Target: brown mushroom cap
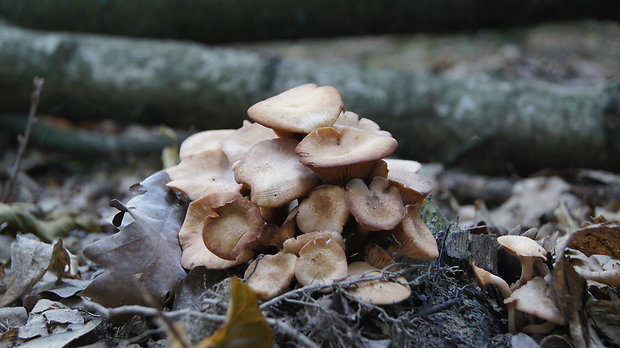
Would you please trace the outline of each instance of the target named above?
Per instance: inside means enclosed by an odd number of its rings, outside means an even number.
[[[289,213],[287,217],[281,226],[270,223],[266,223],[263,228],[263,232],[257,244],[259,248],[265,248],[269,246],[274,246],[281,250],[283,249],[283,245],[285,241],[294,237],[296,230],[296,217],[299,209],[295,206]]]
[[[234,192],[219,192],[208,194],[191,203],[190,204],[185,218],[178,235],[180,244],[182,249],[181,264],[183,268],[190,269],[199,266],[204,266],[208,269],[224,269],[238,265],[248,261],[253,255],[252,249],[241,253],[234,261],[221,259],[206,248],[202,235],[205,218],[213,213],[213,209],[223,205],[237,198],[241,198],[241,193],[232,191]]]
[[[339,93],[336,88],[329,86],[320,87],[315,84],[310,83],[293,88],[275,96],[255,104],[248,109],[248,115],[252,120],[275,130],[296,133],[309,133],[320,127],[331,126],[336,120],[344,107]]]
[[[263,221],[258,207],[247,199],[242,198],[231,201],[220,207],[214,208],[214,213],[206,218],[202,234],[204,242],[207,248],[217,256],[226,260],[236,260],[238,256],[244,252],[244,250],[250,249],[259,238],[263,229]]]
[[[331,284],[333,280],[343,278],[347,273],[347,263],[345,253],[341,245],[331,238],[319,238],[311,241],[303,246],[299,252],[299,258],[295,266],[295,276],[298,282],[303,286],[315,284]]]
[[[236,162],[241,159],[250,148],[259,142],[276,138],[276,135],[272,129],[262,126],[261,124],[244,121],[243,126],[235,131],[227,139],[222,142],[222,149],[231,164]]]
[[[290,238],[285,241],[283,245],[283,251],[299,255],[301,249],[308,243],[318,239],[326,239],[324,238],[332,239],[336,243],[343,249],[345,248],[345,243],[343,238],[340,233],[335,232],[331,231],[318,231],[314,232],[308,233],[295,237],[297,238]]]
[[[432,183],[415,173],[421,168],[420,163],[415,161],[387,159],[385,161],[387,165],[388,171],[387,179],[400,189],[405,204],[412,204],[424,200],[427,195],[432,191]]]
[[[366,302],[377,305],[386,305],[400,302],[408,298],[411,294],[411,289],[406,283],[407,281],[402,277],[398,277],[397,280],[403,283],[394,282],[381,279],[361,282],[347,290],[361,299]],[[348,265],[347,276],[347,280],[357,279],[359,278],[377,276],[381,274],[381,270],[378,269],[365,262],[354,262]]]
[[[498,287],[504,298],[508,298],[512,293],[507,283],[501,278],[477,266],[475,262],[472,262],[472,270],[479,286],[482,290],[482,291],[486,293],[485,285],[494,285]]]
[[[353,179],[348,182],[346,188],[347,191],[345,197],[350,211],[357,221],[366,228],[370,230],[390,230],[397,226],[403,218],[405,214],[405,210],[400,193],[397,187],[391,185],[387,179],[380,177],[375,177],[368,188],[362,179]]]
[[[542,319],[561,325],[566,324],[566,319],[553,303],[552,299],[547,296],[547,285],[543,277],[534,277],[518,289],[512,292],[511,296],[503,301],[506,304],[516,303],[516,309],[519,311],[530,314]]]
[[[367,263],[374,267],[379,269],[383,269],[395,263],[394,259],[392,257],[389,252],[378,245],[373,243],[367,245],[364,251],[364,258]],[[392,271],[396,271],[401,268],[397,266],[393,266],[388,270]]]
[[[340,130],[344,128],[356,128],[369,131],[375,132],[379,134],[392,137],[389,132],[381,130],[378,124],[371,120],[366,118],[360,118],[358,114],[350,111],[346,111],[341,113],[337,120],[332,126],[333,127]]]
[[[539,244],[534,240],[530,238],[524,236],[512,235],[505,235],[497,238],[497,242],[507,251],[513,255],[520,257],[532,257],[539,258],[546,261],[546,250]]]
[[[437,243],[428,227],[420,217],[419,210],[422,203],[411,204],[406,206],[406,214],[404,218],[395,230],[394,235],[396,243],[391,245],[389,250],[394,252],[398,256],[422,261],[437,258],[439,254]]]
[[[323,185],[315,188],[311,191],[308,197],[303,200],[299,206],[299,211],[296,219],[299,229],[305,233],[316,231],[325,230],[342,233],[343,227],[350,215],[345,198],[345,189],[339,186]]]
[[[222,143],[224,141],[236,131],[232,129],[223,129],[219,130],[209,130],[193,134],[184,140],[181,144],[179,151],[179,158],[182,160],[188,156],[200,153],[202,152],[221,149]]]
[[[325,181],[331,183],[344,183],[353,178],[366,178],[375,166],[377,160],[390,155],[396,150],[398,143],[394,138],[355,128],[344,128],[340,131],[334,128],[319,128],[305,137],[299,144],[296,149],[297,154],[301,157],[300,161],[314,171]]]
[[[165,186],[172,189],[184,192],[191,200],[195,200],[209,193],[218,192],[240,191],[242,186],[235,181],[229,162],[225,155],[221,149],[214,149],[194,154],[188,155],[183,159],[179,165],[166,169],[166,171],[172,180]]]
[[[297,260],[297,256],[289,253],[281,252],[274,255],[267,255],[260,259],[254,260],[248,267],[243,277],[248,280],[248,284],[253,290],[264,294],[266,299],[270,299],[287,291],[295,275],[295,267]]]
[[[235,179],[251,190],[251,201],[263,207],[279,207],[307,194],[319,181],[318,177],[310,170],[301,164],[295,152],[297,141],[293,139],[273,139],[260,142],[253,146],[238,163],[234,169]]]

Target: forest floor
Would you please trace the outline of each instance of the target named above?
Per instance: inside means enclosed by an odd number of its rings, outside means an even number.
[[[582,344],[620,346],[620,302],[617,284],[593,283],[555,290],[576,301],[575,288],[582,291],[578,308],[558,306],[571,322],[543,335],[509,335],[506,310],[500,293],[489,287],[486,295],[471,276],[470,261],[476,261],[510,282],[519,278],[518,265],[507,253],[498,252],[495,236],[524,233],[538,240],[556,260],[566,251],[557,241],[581,234],[588,225],[596,236],[602,228],[613,232],[607,241],[617,246],[599,252],[617,260],[620,256],[620,174],[580,168],[558,171],[546,168],[528,177],[485,177],[436,164],[425,164],[420,172],[434,187],[423,215],[440,246],[440,258],[429,262],[405,262],[403,275],[410,283],[413,295],[401,304],[380,307],[365,304],[349,297],[344,286],[329,294],[310,292],[263,308],[264,315],[272,320],[277,345],[297,346],[307,339],[321,346],[351,347],[456,346],[570,347]],[[108,204],[113,198],[125,203],[134,195],[127,189],[162,168],[161,153],[140,156],[129,153],[104,155],[95,159],[78,158],[31,145],[24,156],[11,204],[0,206],[0,261],[2,265],[3,299],[12,291],[14,298],[0,307],[0,345],[62,346],[167,346],[171,328],[161,316],[183,323],[189,343],[195,343],[215,332],[221,323],[196,314],[226,315],[230,275],[244,276],[242,270],[212,271],[196,268],[176,287],[174,299],[165,304],[169,317],[141,308],[121,308],[121,316],[110,319],[111,313],[78,295],[103,269],[82,255],[83,247],[117,230],[110,222],[119,211]],[[421,35],[349,38],[235,45],[234,47],[295,58],[355,64],[456,78],[478,74],[536,78],[558,84],[598,85],[620,79],[620,25],[613,23],[582,22],[538,26],[533,28],[454,35]],[[58,281],[48,260],[37,260],[36,254],[57,255],[49,243],[19,252],[17,234],[34,233],[46,243],[62,238],[64,248],[76,256],[76,273]],[[17,155],[16,135],[0,130],[0,193],[7,185],[8,175]],[[87,126],[114,136],[128,125],[105,121]],[[556,282],[579,283],[575,277],[554,272],[560,265],[548,260]],[[160,128],[131,125],[146,134],[159,134]],[[21,281],[10,278],[18,269],[24,271]],[[581,261],[585,266],[601,261],[588,258],[596,252]],[[450,245],[459,240],[465,244],[459,249]],[[579,250],[580,241],[571,240],[573,249]]]

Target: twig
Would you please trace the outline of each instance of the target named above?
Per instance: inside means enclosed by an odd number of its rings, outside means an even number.
[[[44,79],[40,77],[35,77],[33,81],[33,91],[31,97],[31,103],[26,127],[24,135],[20,138],[20,142],[17,155],[8,181],[2,196],[2,202],[6,203],[10,201],[18,174],[21,168],[21,163],[29,140],[33,125],[36,121],[36,113],[39,102],[42,89],[44,83]]]

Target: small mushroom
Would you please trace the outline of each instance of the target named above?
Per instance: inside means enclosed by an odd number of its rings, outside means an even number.
[[[553,329],[556,324],[563,325],[567,323],[566,319],[555,305],[552,299],[547,296],[547,284],[543,277],[535,277],[526,282],[523,286],[513,291],[510,297],[504,300],[504,304],[515,304],[515,309],[522,312],[538,317],[547,321],[548,323],[528,325],[522,328],[520,331],[531,334],[540,333],[546,333]]]
[[[272,255],[267,255],[250,263],[243,277],[248,280],[248,284],[253,290],[264,294],[265,299],[270,299],[287,291],[295,275],[295,267],[297,260],[297,256],[293,254],[282,252]]]
[[[221,149],[212,149],[210,150],[188,155],[183,159],[179,165],[166,169],[166,171],[172,180],[166,185],[169,188],[183,192],[193,201],[209,193],[228,191],[235,191],[239,192],[243,187],[235,181],[227,158]]]
[[[236,131],[232,129],[223,129],[219,130],[209,130],[193,134],[184,140],[181,145],[179,151],[179,158],[182,160],[189,156],[213,150],[218,150],[222,148],[222,143],[231,135]]]
[[[411,291],[410,287],[406,285],[407,281],[402,277],[398,277],[396,282],[381,279],[364,281],[359,283],[347,290],[352,294],[357,296],[364,301],[376,305],[387,305],[397,303],[409,298]],[[365,262],[354,262],[348,265],[347,274],[347,280],[360,279],[358,278],[377,276],[381,274],[381,270],[378,269]]]
[[[420,217],[419,210],[422,203],[420,202],[415,204],[410,204],[406,206],[406,212],[405,216],[395,230],[394,235],[396,242],[391,245],[389,250],[399,256],[421,261],[433,259],[439,257],[438,245],[429,228]]]
[[[360,225],[372,231],[383,230],[390,230],[397,226],[403,218],[405,214],[405,210],[399,189],[391,185],[387,179],[380,177],[375,177],[368,187],[362,179],[352,179],[347,184],[345,198],[350,211]]]
[[[272,129],[265,127],[258,123],[252,123],[244,120],[243,126],[235,131],[227,139],[222,142],[222,149],[231,164],[232,164],[240,160],[250,148],[259,142],[276,138],[277,136]]]
[[[404,204],[412,204],[424,200],[428,194],[432,191],[432,183],[415,173],[420,169],[421,165],[417,162],[413,161],[390,159],[385,160],[388,170],[387,178],[390,182],[400,188]]]
[[[366,118],[359,118],[359,115],[350,111],[346,111],[341,113],[337,120],[332,126],[337,129],[341,130],[344,128],[356,128],[360,129],[374,132],[378,134],[387,136],[391,137],[391,134],[389,132],[381,130],[378,124],[373,121]]]
[[[497,242],[507,251],[518,258],[522,267],[520,279],[512,286],[512,289],[516,289],[529,280],[532,279],[535,260],[540,259],[546,262],[546,250],[539,244],[535,241],[527,237],[512,235],[505,235],[497,238]]]
[[[263,227],[263,231],[257,243],[257,248],[266,248],[270,246],[276,247],[280,250],[282,250],[285,241],[294,237],[296,230],[296,225],[295,223],[298,209],[296,206],[289,214],[281,226],[267,222]]]
[[[290,238],[285,241],[283,245],[283,251],[299,255],[301,249],[308,243],[318,239],[327,238],[332,239],[336,243],[341,246],[341,248],[345,249],[345,243],[343,238],[340,233],[335,232],[331,231],[317,231],[313,232],[300,235],[295,238]]]
[[[311,191],[308,197],[303,200],[299,206],[299,211],[296,219],[299,229],[305,233],[316,231],[325,230],[342,233],[343,227],[349,217],[350,213],[345,200],[345,189],[339,186],[323,185],[315,188]]]
[[[321,284],[321,285],[330,284],[335,280],[344,277],[347,273],[347,264],[345,252],[341,245],[332,238],[319,238],[311,241],[304,245],[299,252],[299,258],[295,266],[295,276],[298,282],[304,286],[308,285]],[[325,291],[332,291],[328,287]]]
[[[340,95],[336,88],[329,86],[320,87],[312,83],[299,86],[257,103],[248,109],[248,115],[252,120],[272,129],[280,134],[300,133],[307,134],[318,128],[330,126],[336,121],[344,106]]]
[[[248,250],[242,253],[233,261],[222,259],[211,252],[205,245],[202,234],[205,220],[205,218],[214,213],[213,209],[223,205],[235,199],[241,198],[241,193],[233,191],[231,192],[217,192],[206,195],[190,203],[187,213],[178,235],[180,244],[182,249],[181,266],[187,269],[192,269],[198,266],[204,266],[208,269],[224,269],[241,264],[248,261],[253,255],[252,250]]]
[[[509,298],[512,292],[505,280],[477,266],[475,262],[472,262],[471,266],[475,277],[480,288],[486,293],[485,285],[495,285],[500,291],[504,299]],[[508,315],[508,326],[510,334],[517,334],[516,323],[515,303],[507,303],[506,307]]]
[[[262,207],[281,207],[298,198],[302,197],[312,190],[320,180],[311,170],[301,164],[295,152],[297,141],[293,139],[283,139],[279,138],[260,142],[253,146],[238,163],[234,169],[235,179],[251,190],[251,201]]]
[[[226,260],[234,260],[246,250],[251,249],[259,238],[263,230],[263,221],[257,206],[245,198],[240,198],[232,201],[220,207],[214,208],[214,213],[206,218],[202,234],[205,245],[212,252],[219,257]]]
[[[301,157],[300,161],[311,169],[327,183],[343,184],[353,178],[366,178],[374,168],[377,161],[392,154],[396,149],[398,144],[394,138],[355,128],[344,128],[340,131],[334,128],[319,128],[306,136],[299,144],[296,149],[297,154]]]

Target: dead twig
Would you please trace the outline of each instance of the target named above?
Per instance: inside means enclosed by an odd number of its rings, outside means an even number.
[[[17,155],[8,181],[2,196],[2,202],[6,203],[10,201],[18,174],[21,168],[21,162],[25,153],[34,123],[36,123],[36,114],[44,81],[44,79],[40,77],[35,77],[33,81],[33,91],[31,97],[31,103],[24,135],[20,138],[20,142]]]

